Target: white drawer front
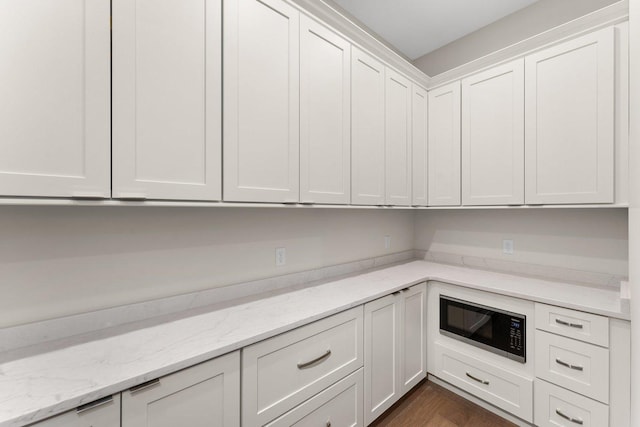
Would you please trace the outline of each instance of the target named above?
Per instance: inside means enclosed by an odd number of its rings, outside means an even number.
[[[535,380],[535,413],[534,420],[536,425],[540,427],[555,427],[559,426],[570,427],[608,427],[609,423],[609,410],[608,406],[588,398],[551,384],[541,380]]]
[[[535,305],[535,315],[536,329],[544,330],[549,332],[606,347],[609,347],[609,319],[606,317],[548,305],[537,303]]]
[[[120,427],[120,393],[115,395],[89,403],[76,409],[30,425],[28,427]]]
[[[511,372],[503,370],[496,366],[463,354],[435,342],[436,350],[436,376],[494,405],[527,421],[532,422],[533,418],[533,379],[521,376]]]
[[[247,347],[243,351],[243,425],[263,425],[288,411],[352,372],[363,366],[363,308],[360,306]]]
[[[334,426],[355,427],[364,425],[363,418],[363,368],[359,370],[305,402],[266,426],[271,427],[285,427],[294,426],[299,427]]]
[[[604,403],[609,403],[609,350],[589,344],[541,331],[536,331],[536,376]]]

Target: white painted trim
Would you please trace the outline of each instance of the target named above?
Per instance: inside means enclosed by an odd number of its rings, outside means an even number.
[[[600,29],[626,21],[629,16],[629,0],[623,0],[611,5],[521,41],[450,70],[431,77],[429,91],[450,82],[489,68],[514,60],[522,56],[569,40]]]

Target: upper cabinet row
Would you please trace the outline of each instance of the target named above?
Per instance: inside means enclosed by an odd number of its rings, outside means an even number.
[[[614,202],[615,164],[625,160],[624,151],[615,151],[616,137],[625,135],[615,93],[623,93],[617,73],[615,27],[601,30],[435,89],[427,91],[284,0],[228,0],[222,8],[222,0],[62,0],[53,7],[36,0],[8,0],[0,17],[0,51],[5,59],[0,70],[0,196],[178,200],[416,206],[501,205]]]
[[[615,82],[614,67],[615,28],[607,28],[491,69],[431,91],[429,95],[429,205],[508,205],[531,204],[614,203]]]
[[[384,205],[411,205],[411,95],[414,85],[407,79],[351,45],[348,41],[287,3],[277,0],[246,0],[229,2],[225,9],[224,66],[224,201]]]
[[[49,9],[36,0],[10,0],[1,15],[0,46],[7,59],[0,71],[0,91],[3,95],[0,118],[0,196],[182,200],[383,205],[411,205],[411,167],[412,93],[418,86],[355,47],[350,42],[283,0],[241,0],[225,2],[223,17],[222,0],[112,0],[112,47],[109,24],[110,0],[62,0],[64,4]]]

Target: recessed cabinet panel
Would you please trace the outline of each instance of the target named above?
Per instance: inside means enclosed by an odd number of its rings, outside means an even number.
[[[412,172],[413,176],[412,185],[412,204],[416,206],[426,206],[428,202],[427,197],[427,187],[428,183],[427,176],[427,133],[428,95],[426,90],[413,84],[412,101]]]
[[[0,153],[0,196],[81,197],[110,198],[110,2],[106,0],[61,0],[53,2],[30,0],[7,0],[2,2],[0,17]]]
[[[225,3],[224,18],[224,201],[297,202],[299,197],[299,85],[299,11],[284,1],[276,0],[238,0]]]
[[[385,203],[385,69],[383,64],[372,57],[357,49],[352,47],[352,119],[352,205],[381,205]]]
[[[351,132],[350,89],[350,43],[310,18],[301,16],[300,77],[300,119],[301,123],[300,148],[300,202],[346,204],[350,203],[350,136]]]
[[[385,103],[386,107],[385,114],[385,151],[386,155],[385,166],[385,201],[387,205],[400,205],[407,206],[411,204],[411,183],[412,179],[411,166],[411,129],[412,85],[410,81],[394,71],[387,68],[386,73]]]
[[[226,355],[161,378],[156,382],[151,382],[131,389],[122,393],[122,427],[173,427],[178,426],[201,427],[227,427],[240,426],[240,364],[239,351]]]
[[[113,198],[131,198],[202,200],[220,200],[221,193],[221,0],[113,0],[113,23],[114,87]]]
[[[403,395],[425,378],[427,373],[426,366],[426,350],[427,346],[426,341],[426,299],[427,285],[424,283],[412,287],[406,290],[401,293],[402,301],[402,319],[400,323],[402,331],[402,347],[400,365],[400,376],[402,393]]]
[[[577,203],[610,203],[614,201],[614,28],[607,28],[526,57],[526,135],[526,202],[532,204]]]
[[[388,409],[400,396],[398,373],[400,346],[400,298],[395,295],[390,295],[364,305],[364,322],[365,346],[364,351],[365,383],[365,424],[369,424]]]
[[[429,91],[428,134],[428,198],[430,206],[451,206],[460,205],[461,198],[460,155],[461,151],[460,130],[460,81]]]
[[[503,205],[524,203],[524,59],[519,60],[500,66],[462,80],[462,205]]]

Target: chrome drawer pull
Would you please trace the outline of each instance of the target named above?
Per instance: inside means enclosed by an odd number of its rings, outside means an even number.
[[[579,329],[583,329],[583,325],[581,324],[567,322],[556,318],[555,321],[557,323],[564,326],[567,326]]]
[[[571,369],[579,371],[583,371],[584,370],[583,366],[575,365],[565,362],[560,359],[557,358],[555,359],[556,363]]]
[[[76,408],[76,413],[79,414],[90,410],[110,403],[114,400],[112,396],[107,396],[105,397],[82,405]]]
[[[583,425],[583,420],[579,418],[574,418],[569,416],[565,414],[559,409],[557,408],[555,412],[556,412],[556,414],[569,421],[575,423],[579,425]]]
[[[161,379],[158,378],[151,380],[132,387],[129,390],[131,394],[136,393],[155,386],[160,384],[160,380]]]
[[[466,375],[468,377],[484,385],[489,385],[490,383],[489,381],[483,380],[476,377],[467,372]]]
[[[326,427],[331,427],[331,425],[332,425],[330,420],[329,419],[326,423]]]
[[[298,363],[297,365],[298,369],[304,369],[309,367],[328,358],[331,354],[332,353],[330,349],[328,349],[324,354],[310,361],[302,363]]]

